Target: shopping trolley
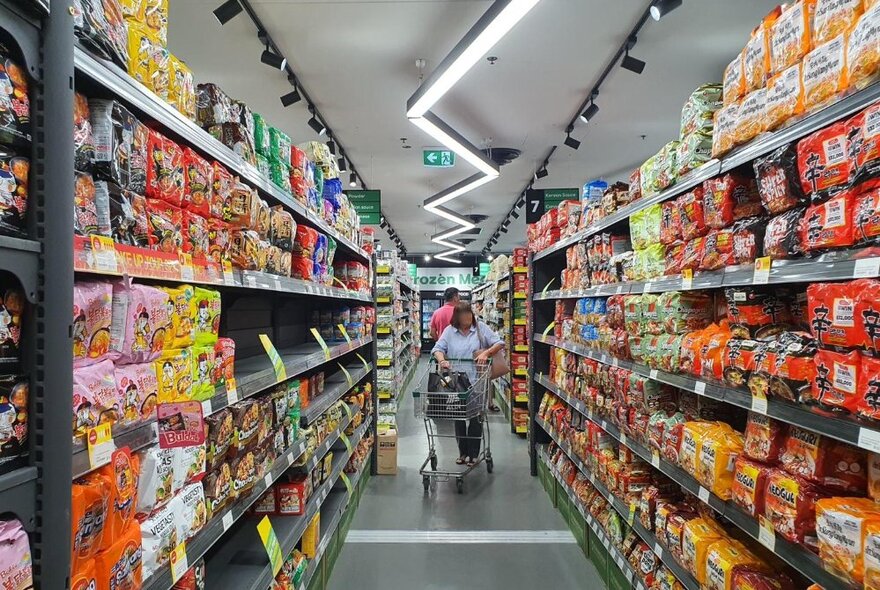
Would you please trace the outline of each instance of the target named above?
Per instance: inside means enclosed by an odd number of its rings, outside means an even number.
[[[485,460],[487,472],[492,474],[493,462],[490,446],[490,436],[488,420],[488,396],[491,372],[491,360],[484,363],[477,363],[471,359],[447,359],[450,363],[449,370],[439,370],[437,360],[432,358],[428,369],[421,378],[419,384],[413,391],[415,417],[424,419],[429,448],[428,456],[420,468],[425,492],[429,491],[431,480],[446,481],[455,477],[458,492],[463,494],[463,478]],[[438,460],[436,440],[442,438],[457,438],[454,434],[439,433],[438,422],[468,421],[477,418],[482,424],[482,434],[478,437],[461,437],[468,440],[480,440],[481,450],[478,457],[471,457],[474,465],[464,465],[462,470],[450,471],[438,469]]]

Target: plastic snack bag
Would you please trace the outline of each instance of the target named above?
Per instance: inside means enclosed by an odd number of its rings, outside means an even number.
[[[873,501],[863,498],[829,498],[816,501],[816,529],[818,541],[819,554],[824,566],[838,576],[857,584],[863,582],[864,570],[864,563],[863,559],[865,548],[863,544],[869,523],[880,523],[880,512]]]
[[[880,5],[874,2],[873,6],[867,7],[865,13],[861,15],[849,36],[847,48],[847,67],[850,85],[858,89],[863,88],[875,80],[880,69]]]
[[[766,476],[766,485],[764,490],[765,508],[764,515],[772,523],[775,533],[795,543],[803,543],[805,537],[815,536],[815,501],[820,497],[820,491],[815,485],[799,477],[793,476],[780,469],[773,468]]]
[[[230,259],[230,251],[231,241],[229,225],[215,218],[210,218],[208,221],[208,256],[213,262],[222,263]]]
[[[764,157],[758,158],[753,162],[758,189],[762,205],[770,214],[775,215],[782,213],[797,206],[803,199],[797,168],[797,152],[794,144],[790,144],[777,149]]]
[[[225,209],[231,202],[235,181],[227,169],[216,161],[212,163],[213,173],[213,182],[210,207],[210,217],[219,220],[226,220],[226,214]]]
[[[72,485],[71,498],[71,536],[72,560],[71,569],[75,570],[97,554],[103,545],[104,531],[107,516],[109,495],[108,482],[101,478],[92,477],[75,480]]]
[[[802,241],[804,248],[807,252],[814,252],[837,248],[845,248],[853,245],[854,241],[852,220],[854,207],[854,196],[853,191],[844,191],[822,204],[812,205],[806,209],[802,231]]]
[[[173,206],[164,201],[155,199],[146,199],[148,238],[150,248],[169,253],[175,253],[183,249],[184,241],[184,214],[182,209]]]
[[[774,293],[765,293],[749,287],[729,288],[724,291],[727,304],[727,315],[733,336],[737,338],[745,338],[766,339],[784,330],[790,323],[790,313],[783,298]]]
[[[805,107],[807,111],[813,110],[826,104],[846,88],[848,84],[846,65],[846,36],[842,34],[815,48],[805,57],[803,63],[803,82]]]
[[[742,51],[726,66],[723,77],[723,104],[726,106],[736,102],[742,97],[745,92],[745,80],[743,70],[743,53]]]
[[[768,81],[764,113],[765,119],[763,127],[768,131],[775,130],[790,119],[804,113],[804,94],[802,78],[802,63],[798,62],[776,75]]]
[[[811,400],[829,408],[854,412],[859,401],[858,390],[861,382],[860,375],[861,360],[858,351],[846,354],[823,350],[819,350],[815,357],[816,372],[812,385]]]
[[[120,406],[113,374],[113,363],[109,360],[103,360],[91,365],[75,368],[73,374],[73,437],[83,436],[91,429],[103,423],[115,423],[120,417]]]
[[[752,32],[743,53],[743,69],[745,88],[746,93],[763,88],[769,76],[771,63],[770,54],[770,37],[771,27],[781,13],[781,8],[777,7],[766,16],[762,21]]]
[[[813,46],[819,46],[849,31],[856,23],[862,13],[862,0],[816,0],[813,15]]]
[[[801,238],[803,231],[804,215],[806,208],[800,207],[785,212],[769,220],[765,230],[763,249],[764,255],[769,256],[774,259],[786,259],[800,256],[804,254],[804,250]]]
[[[178,111],[192,121],[196,121],[196,101],[195,86],[192,71],[180,60],[170,53],[168,56],[168,71],[169,81],[167,97],[168,102],[176,107]]]
[[[173,485],[173,478],[175,449],[164,449],[154,446],[142,451],[137,454],[140,466],[140,474],[138,478],[137,503],[137,514],[149,514],[167,504],[170,500],[174,492]]]
[[[810,49],[811,45],[811,25],[814,0],[799,0],[787,7],[771,27],[770,45],[771,63],[771,71],[777,74],[803,59]]]
[[[99,224],[96,200],[96,193],[95,184],[92,175],[88,173],[76,172],[74,190],[74,230],[77,235],[85,236],[98,234]]]
[[[753,460],[770,464],[776,463],[784,443],[788,426],[784,423],[755,412],[750,412],[745,432],[744,449],[744,455]]]
[[[170,505],[177,518],[177,525],[180,541],[190,539],[203,528],[207,521],[207,509],[203,486],[199,481],[185,486],[172,500]]]
[[[850,149],[846,122],[838,122],[820,130],[798,141],[798,166],[803,192],[810,195],[816,200],[841,189],[849,182],[853,163],[850,156]]]
[[[94,138],[92,132],[88,100],[83,94],[77,92],[74,96],[74,145],[75,151],[74,164],[74,168],[81,171],[90,172],[92,168],[92,164],[95,157],[95,151]]]
[[[215,349],[212,344],[208,346],[197,346],[192,348],[192,378],[191,376],[192,387],[190,396],[192,400],[203,401],[211,398],[215,395],[214,376],[214,371],[216,359]]]
[[[739,117],[740,102],[733,102],[716,111],[714,116],[712,150],[712,157],[719,157],[724,155],[736,146],[736,130]]]
[[[183,231],[185,238],[183,248],[184,251],[199,259],[204,259],[208,255],[210,248],[209,225],[207,220],[201,216],[187,211],[183,211],[183,216],[184,224]]]
[[[193,306],[195,310],[194,323],[194,344],[201,346],[214,345],[217,341],[220,323],[221,303],[220,292],[195,286],[194,293]]]
[[[705,181],[703,185],[705,222],[708,227],[720,229],[728,226],[737,220],[752,216],[759,215],[763,212],[756,185],[753,179],[734,173],[728,173],[721,176]]]
[[[689,521],[684,524],[681,536],[682,547],[681,554],[681,565],[691,572],[699,583],[704,584],[706,580],[704,564],[709,546],[725,536],[723,531],[711,518],[698,518]]]
[[[851,350],[865,347],[867,343],[864,325],[857,310],[857,302],[863,291],[874,283],[863,279],[846,284],[826,283],[814,283],[807,288],[808,306],[808,317],[812,334],[822,347]]]
[[[169,350],[164,352],[154,363],[158,381],[158,403],[167,403],[192,400],[193,366],[194,361],[191,348]]]
[[[118,397],[121,401],[122,421],[129,423],[135,423],[156,418],[155,410],[158,398],[158,382],[154,365],[150,362],[140,364],[115,365],[114,375]]]
[[[137,284],[127,285],[123,282],[115,282],[113,286],[113,319],[110,332],[112,350],[119,354],[118,362],[138,363],[150,361],[158,357],[162,350],[171,345],[173,338],[172,320],[174,313],[174,306],[167,293],[159,289]]]
[[[109,208],[109,234],[116,243],[145,247],[149,246],[147,212],[147,200],[142,196],[105,181],[99,181],[95,183],[96,197],[96,204],[106,202]],[[99,219],[103,217],[99,210]]]
[[[110,352],[110,328],[112,320],[112,285],[108,282],[97,282],[77,281],[74,286],[73,329],[73,358],[76,365],[86,364],[102,358]]]
[[[183,154],[184,188],[183,199],[186,209],[203,217],[209,217],[211,213],[211,193],[213,185],[213,168],[211,164],[190,148],[185,147]]]
[[[704,587],[708,590],[732,590],[732,574],[738,569],[745,566],[762,566],[761,560],[750,552],[744,545],[735,540],[721,539],[710,546],[707,552],[705,565],[706,577],[706,583]]]
[[[766,477],[769,472],[770,468],[763,464],[752,461],[743,456],[738,456],[735,461],[734,474],[731,490],[731,499],[748,514],[755,518],[764,514],[764,492]]]
[[[175,207],[181,207],[184,202],[185,187],[184,164],[184,152],[180,146],[154,130],[149,130],[147,179],[146,196],[151,199],[160,199]]]
[[[867,487],[867,456],[865,451],[854,446],[827,438],[799,427],[791,426],[780,458],[781,465],[788,472],[828,488],[848,493],[863,494]]]
[[[761,88],[750,93],[743,98],[739,109],[734,136],[736,143],[741,145],[753,139],[766,130],[766,89]]]
[[[171,319],[173,334],[173,340],[169,343],[171,348],[184,348],[193,344],[195,335],[196,310],[195,305],[195,289],[190,285],[182,285],[178,287],[162,289],[169,297],[174,309]]]
[[[185,539],[180,537],[176,520],[183,515],[178,514],[168,505],[158,509],[140,524],[142,540],[144,573],[148,578],[156,571],[169,562],[172,553],[175,547]]]
[[[128,526],[123,534],[115,539],[113,543],[106,550],[99,553],[95,560],[95,571],[99,589],[112,588],[119,590],[137,590],[142,587],[143,574],[142,553],[142,540],[140,526],[136,522]]]

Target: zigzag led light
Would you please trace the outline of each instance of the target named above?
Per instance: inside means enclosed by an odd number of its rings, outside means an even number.
[[[461,261],[450,257],[467,249],[462,244],[448,239],[477,226],[473,223],[442,205],[497,178],[500,173],[497,164],[491,161],[477,148],[434,114],[430,110],[475,64],[541,0],[496,0],[486,12],[439,65],[407,102],[407,118],[433,138],[479,170],[476,174],[438,193],[424,201],[424,209],[459,225],[431,237],[432,241],[449,249],[434,256],[439,259],[454,263]]]

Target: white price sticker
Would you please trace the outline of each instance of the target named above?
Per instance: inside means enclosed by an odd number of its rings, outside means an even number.
[[[228,267],[224,264],[223,272],[223,276],[224,284],[228,286],[235,286],[236,284],[235,278],[232,270],[231,266]]]
[[[222,518],[222,524],[225,533],[230,528],[234,522],[233,512],[229,509]]]
[[[295,460],[293,452],[292,451],[287,454],[287,462],[288,466],[292,466]]]
[[[710,494],[709,490],[701,486],[699,490],[698,495],[699,499],[705,503],[709,504],[709,500]]]
[[[663,552],[663,550],[659,543],[655,543],[653,548],[653,552],[662,560]]]
[[[185,264],[181,266],[180,277],[181,275],[181,280],[186,282],[190,282],[194,280],[194,268],[190,265]],[[184,556],[184,562],[185,560],[185,554]]]
[[[229,389],[227,383],[227,405],[231,405],[239,401],[239,397],[236,388]]]
[[[769,283],[771,264],[770,256],[756,259],[754,267],[753,284],[765,284]]]
[[[633,574],[631,569],[627,568],[624,573],[627,579],[627,581],[631,583],[633,579]]]
[[[184,541],[174,548],[170,556],[170,564],[172,583],[175,583],[182,578],[188,569],[188,560],[186,552],[186,543]]]
[[[271,473],[267,473],[264,477],[264,482],[267,489],[271,487],[273,482]]]
[[[202,406],[203,416],[210,416],[213,412],[213,408],[211,399],[207,399],[202,402]]]
[[[604,420],[601,421],[601,426],[603,430],[607,430],[607,422]]]
[[[618,285],[615,290],[616,294],[621,294],[623,291],[623,287],[622,285]]]
[[[656,369],[651,369],[649,373],[650,379],[655,380],[657,379],[658,375],[658,370]]]
[[[620,438],[620,442],[624,445],[626,446],[628,441],[627,437],[625,433],[621,433]]]
[[[695,383],[694,390],[698,395],[705,395],[706,385],[706,383],[700,381]]]
[[[613,367],[618,367],[619,363],[619,360],[615,357],[613,358],[611,363]]]
[[[247,286],[252,288],[256,287],[257,282],[255,277],[254,276],[250,274],[246,274],[244,277]]]
[[[276,291],[281,291],[282,287],[280,277],[276,276],[274,278],[274,286]]]
[[[652,451],[652,455],[651,462],[652,466],[659,469],[660,465],[660,458],[659,453],[656,449]]]
[[[771,523],[765,517],[761,516],[759,518],[759,528],[758,541],[772,552],[775,552],[775,544],[776,540],[775,533]]]
[[[115,249],[107,249],[98,251],[93,250],[94,262],[96,270],[105,272],[114,273],[118,272],[118,264]]]
[[[859,447],[875,452],[880,453],[880,432],[870,429],[862,427],[859,431],[858,441],[857,443]]]
[[[761,395],[761,396],[752,396],[751,410],[755,412],[763,415],[767,415],[768,405],[768,401],[765,396]]]
[[[871,257],[873,258],[860,259],[856,260],[854,265],[853,278],[873,278],[880,275],[880,257]]]

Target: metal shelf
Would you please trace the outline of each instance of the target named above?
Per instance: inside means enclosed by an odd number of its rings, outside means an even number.
[[[74,62],[76,71],[109,91],[113,96],[163,125],[166,129],[192,147],[226,166],[230,171],[258,189],[262,195],[284,205],[297,217],[297,222],[305,221],[309,225],[333,238],[346,253],[368,263],[371,258],[359,246],[330,227],[324,220],[306,208],[297,200],[262,176],[256,168],[183,115],[115,65],[94,56],[81,47],[74,47]]]
[[[798,404],[774,397],[766,398],[766,410],[763,399],[756,401],[747,389],[738,389],[716,381],[652,369],[645,365],[615,358],[601,352],[586,347],[535,333],[534,341],[554,346],[607,365],[621,367],[653,380],[736,406],[761,413],[771,417],[874,452],[880,451],[880,423],[813,410],[810,406]]]
[[[361,364],[356,365],[350,364],[346,369],[351,377],[351,381],[340,371],[326,381],[324,391],[316,400],[310,401],[308,407],[301,411],[301,422],[305,427],[316,419],[340,399],[353,389],[358,383],[372,371],[372,363],[365,366]]]
[[[30,303],[37,303],[37,292],[39,265],[39,259],[41,251],[40,243],[36,241],[6,236],[0,236],[0,270],[5,270],[16,276],[20,282],[27,298]]]
[[[747,163],[778,148],[824,127],[842,118],[852,115],[876,102],[880,96],[880,84],[875,83],[861,90],[855,91],[826,107],[802,118],[777,131],[760,136],[750,143],[735,150],[723,157],[720,161],[716,159],[711,160],[685,177],[682,181],[656,195],[641,199],[596,222],[588,228],[558,242],[553,246],[534,254],[534,260],[538,260],[559,252],[571,245],[627,218],[631,215],[654,204],[662,202],[686,192],[703,181]]]
[[[672,555],[666,552],[655,535],[644,527],[638,518],[634,518],[631,527],[642,540],[649,545],[657,556],[687,590],[700,590],[699,584],[692,574],[679,564]],[[562,445],[554,438],[557,444],[581,472],[609,503],[624,519],[628,520],[631,507],[610,491],[601,481],[597,480],[591,470],[587,468],[579,457],[566,445]],[[590,512],[584,508],[582,501],[564,481],[550,461],[545,449],[541,449],[540,453],[548,468],[557,480],[566,490],[569,497],[588,524],[594,531],[598,525]],[[615,563],[622,569],[629,579],[629,575],[623,566],[623,562],[629,565],[624,558],[615,556]]]
[[[13,513],[22,523],[25,529],[32,532],[36,524],[36,502],[38,473],[36,467],[29,466],[16,469],[0,475],[0,505],[3,511]]]
[[[270,587],[274,578],[268,558],[256,529],[261,517],[253,517],[244,520],[242,525],[229,537],[225,540],[222,547],[207,559],[207,569],[211,572],[212,590],[263,590]],[[350,453],[346,450],[334,454],[330,476],[312,494],[307,503],[305,513],[301,516],[269,516],[281,548],[281,554],[285,557],[291,553],[299,541],[312,518],[318,513],[331,491],[348,461]],[[350,440],[354,448],[373,421],[368,420],[362,425]]]
[[[271,363],[267,355],[260,355],[236,361],[235,368],[237,387],[235,394],[231,396],[224,388],[219,388],[212,398],[203,402],[204,414],[209,415],[237,402],[257,394],[279,383]],[[372,336],[329,348],[329,359],[317,344],[304,344],[278,351],[284,362],[288,380],[311,369],[331,361],[372,342]],[[137,426],[114,429],[113,437],[117,448],[128,446],[132,452],[155,443],[157,439],[155,420]],[[90,465],[88,451],[84,444],[74,445],[72,473],[75,479],[99,467]]]
[[[815,258],[772,261],[768,284],[784,284],[880,277],[880,247],[867,247],[826,253]],[[659,293],[673,291],[711,289],[755,284],[753,264],[729,267],[722,270],[696,273],[688,286],[680,275],[658,278],[651,281],[622,283],[598,286],[581,290],[555,290],[535,294],[533,300],[550,300],[623,294]]]
[[[725,501],[714,495],[689,474],[682,469],[650,451],[621,432],[616,426],[604,419],[595,419],[591,412],[587,417],[619,442],[679,485],[689,493],[697,497],[719,514],[730,521],[754,539],[763,542],[764,534],[760,534],[760,526],[757,520],[744,512],[731,501]],[[774,536],[773,546],[768,549],[803,575],[827,590],[854,590],[860,586],[852,585],[825,570],[818,556],[802,546]],[[555,441],[562,446],[559,438],[548,423],[536,416],[535,421]]]

